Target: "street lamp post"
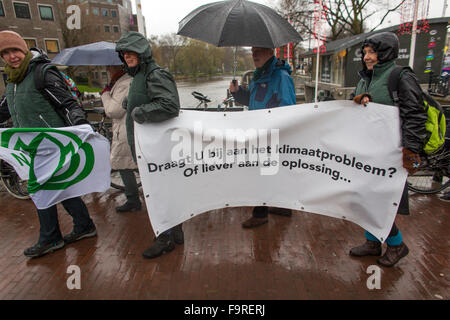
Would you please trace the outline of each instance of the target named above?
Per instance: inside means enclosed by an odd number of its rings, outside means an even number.
[[[419,0],[415,0],[414,9],[413,25],[412,30],[411,38],[410,53],[409,62],[409,66],[413,69],[414,62],[415,48],[416,43],[417,25],[417,20],[418,10]]]

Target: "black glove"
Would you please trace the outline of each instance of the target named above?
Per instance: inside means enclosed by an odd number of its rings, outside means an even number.
[[[128,99],[129,98],[125,97],[122,102],[122,108],[126,110],[127,110],[128,106]]]
[[[138,106],[139,107],[135,107],[131,113],[131,116],[133,120],[140,124],[144,123],[145,121],[145,117],[144,117],[142,112],[142,108]]]

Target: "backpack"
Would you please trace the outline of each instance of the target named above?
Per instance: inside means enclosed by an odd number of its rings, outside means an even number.
[[[416,79],[416,83],[422,95],[424,109],[427,114],[428,118],[425,124],[426,129],[429,133],[429,138],[424,147],[424,152],[427,154],[432,154],[443,146],[445,142],[446,125],[446,121],[443,108],[429,93],[421,89],[420,86]],[[409,67],[401,66],[396,66],[389,75],[388,84],[388,88],[390,95],[396,106],[399,106],[399,101],[398,88],[401,75],[404,70],[408,70],[414,74],[413,70]]]
[[[66,74],[62,71],[58,70],[56,66],[49,63],[41,63],[36,66],[34,77],[35,86],[38,91],[43,92],[44,88],[44,77],[45,73],[50,69],[56,70],[64,81],[68,90],[75,99],[80,107],[82,108],[81,93],[77,87],[74,81]]]

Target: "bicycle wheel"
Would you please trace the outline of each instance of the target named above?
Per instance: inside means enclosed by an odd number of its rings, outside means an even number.
[[[112,187],[119,190],[124,191],[125,189],[123,182],[120,175],[119,170],[112,170],[111,173],[111,187]],[[140,188],[142,184],[141,183],[138,169],[135,169],[134,172],[136,177],[137,185],[138,183],[138,188]]]
[[[414,174],[408,176],[407,181],[409,190],[421,194],[434,194],[439,192],[445,189],[450,186],[450,182],[449,178],[441,174],[436,174],[432,171],[419,171]]]
[[[29,195],[27,191],[27,180],[23,180],[18,176],[13,167],[4,161],[0,160],[0,178],[6,189],[8,193],[16,198],[24,200],[25,199],[30,199]]]

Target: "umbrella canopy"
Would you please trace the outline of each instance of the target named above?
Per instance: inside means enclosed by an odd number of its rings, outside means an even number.
[[[296,30],[282,17],[274,10],[266,6],[252,2],[243,0],[230,0],[211,3],[201,6],[193,11],[180,21],[179,26],[178,35],[182,35],[210,43],[220,47],[227,46],[246,46],[276,48],[291,42],[299,42],[303,40]]]
[[[117,52],[115,50],[116,44],[109,42],[102,41],[85,45],[64,49],[57,55],[53,58],[52,63],[57,64],[71,66],[95,66],[118,65],[122,65],[123,63],[120,59]]]

